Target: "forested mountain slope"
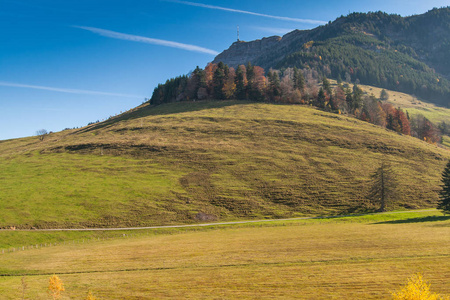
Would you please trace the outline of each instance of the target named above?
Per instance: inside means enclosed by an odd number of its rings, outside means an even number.
[[[354,13],[347,16],[343,16],[328,24],[311,30],[295,30],[281,37],[271,37],[249,42],[238,41],[216,57],[214,63],[223,62],[233,67],[249,62],[267,69],[271,68],[280,69],[291,67],[297,67],[301,69],[314,69],[320,74],[328,77],[386,88],[412,94],[442,106],[450,106],[450,64],[447,58],[450,57],[450,7],[431,10],[425,14],[408,17],[403,17],[380,12],[370,13]]]

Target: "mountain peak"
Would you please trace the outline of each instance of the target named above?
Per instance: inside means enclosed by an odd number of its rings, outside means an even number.
[[[450,57],[450,7],[432,9],[424,14],[407,17],[382,12],[354,13],[338,18],[333,22],[308,30],[295,30],[281,37],[273,36],[247,42],[240,41],[234,43],[226,50],[216,56],[213,63],[222,62],[233,67],[249,63],[260,66],[267,70],[271,68],[280,69],[291,67],[316,69],[321,75],[336,79],[341,78],[412,94],[444,106],[449,106],[450,92],[450,61],[446,58]]]

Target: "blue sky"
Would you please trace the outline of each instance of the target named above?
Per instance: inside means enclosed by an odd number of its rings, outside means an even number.
[[[405,16],[423,13],[433,8],[449,5],[448,1],[378,1],[352,0],[330,1],[321,0],[309,1],[280,0],[276,1],[216,1],[110,0],[106,1],[86,0],[0,0],[0,140],[34,135],[37,130],[59,131],[65,128],[80,127],[92,121],[101,120],[141,104],[145,98],[150,98],[155,86],[169,78],[188,73],[197,66],[204,67],[218,53],[229,47],[236,39],[236,25],[240,26],[240,38],[247,41],[273,35],[281,35],[295,29],[309,29],[352,12],[384,11]]]

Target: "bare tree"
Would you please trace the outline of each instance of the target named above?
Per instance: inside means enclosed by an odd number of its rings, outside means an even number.
[[[396,191],[397,185],[392,169],[389,163],[383,161],[379,167],[375,171],[371,176],[371,187],[369,197],[373,204],[379,206],[378,211],[382,212],[386,211],[387,205],[391,203],[393,199],[396,195]]]
[[[41,129],[37,131],[36,130],[36,135],[38,136],[40,141],[43,141],[45,137],[48,133],[49,132],[45,129]]]

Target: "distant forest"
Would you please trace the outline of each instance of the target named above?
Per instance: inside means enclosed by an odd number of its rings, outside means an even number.
[[[150,100],[150,104],[154,105],[182,101],[189,101],[213,99],[218,100],[234,99],[278,103],[300,104],[311,105],[330,112],[351,115],[361,120],[375,124],[406,135],[411,135],[431,143],[437,143],[441,141],[439,129],[423,116],[417,116],[410,118],[408,114],[386,102],[387,93],[383,90],[379,98],[372,95],[365,95],[356,83],[351,87],[338,80],[338,84],[333,88],[326,76],[320,76],[317,71],[310,69],[287,68],[282,71],[270,69],[266,76],[263,68],[249,64],[237,66],[236,70],[221,62],[217,64],[210,63],[203,69],[197,67],[192,73],[167,80],[165,84],[160,84],[156,87]],[[440,127],[447,129],[446,123],[442,123]]]

